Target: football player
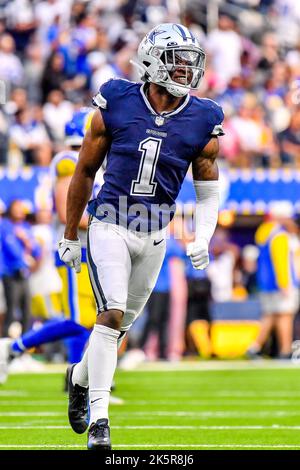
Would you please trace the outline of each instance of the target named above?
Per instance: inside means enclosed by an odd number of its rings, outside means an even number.
[[[88,436],[88,449],[106,450],[111,448],[108,410],[111,384],[116,366],[118,342],[143,309],[155,284],[165,254],[166,228],[175,211],[175,201],[188,168],[192,164],[196,201],[196,218],[195,241],[188,246],[188,253],[195,269],[204,269],[209,263],[208,246],[217,222],[218,208],[218,170],[216,162],[218,151],[218,136],[222,134],[223,111],[213,100],[192,97],[188,92],[199,88],[205,65],[205,53],[192,33],[184,26],[177,24],[161,24],[149,32],[138,47],[138,66],[143,84],[115,78],[102,85],[94,100],[99,109],[94,113],[90,128],[85,135],[78,162],[68,192],[66,228],[59,249],[60,259],[80,273],[81,247],[77,232],[83,212],[90,198],[95,175],[107,154],[107,161],[103,185],[97,196],[89,202],[90,219],[88,233],[87,258],[91,281],[99,313],[88,346],[88,360],[84,359],[74,367],[73,384],[84,371],[88,362],[90,421]]]
[[[36,304],[35,312],[36,316],[48,317],[48,321],[38,330],[34,329],[30,330],[14,341],[7,338],[0,340],[0,371],[3,383],[6,379],[9,361],[27,350],[40,345],[61,339],[68,339],[68,358],[71,363],[80,361],[85,345],[95,321],[95,310],[96,306],[88,278],[88,274],[85,262],[86,250],[85,245],[88,216],[84,214],[80,223],[83,245],[82,249],[83,253],[82,273],[79,279],[74,276],[73,271],[60,261],[58,254],[56,256],[56,263],[62,283],[62,293],[56,301],[55,308],[56,315],[63,312],[65,317],[53,316],[52,312],[54,308],[52,304],[48,302]],[[64,229],[67,190],[78,159],[78,152],[81,145],[85,130],[91,119],[92,110],[88,108],[82,108],[74,114],[72,120],[66,124],[65,133],[66,150],[60,152],[53,159],[50,169],[53,181],[53,187],[55,230],[57,234],[57,242],[62,236]],[[50,250],[54,247],[50,246],[46,248]],[[47,313],[43,304],[47,305]],[[98,184],[96,191],[100,189]],[[53,278],[53,273],[49,273]]]

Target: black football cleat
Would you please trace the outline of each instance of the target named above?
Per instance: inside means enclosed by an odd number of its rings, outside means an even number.
[[[81,434],[87,430],[88,426],[88,410],[89,412],[88,403],[88,388],[82,387],[77,384],[73,385],[72,378],[73,370],[76,364],[74,364],[67,368],[67,375],[68,391],[69,399],[68,412],[69,422],[72,428],[76,433]]]
[[[98,419],[96,423],[92,423],[89,429],[88,436],[88,441],[87,446],[88,450],[95,450],[106,451],[111,450],[110,431],[107,419]]]

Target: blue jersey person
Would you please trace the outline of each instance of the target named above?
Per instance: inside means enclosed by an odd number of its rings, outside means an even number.
[[[223,111],[215,102],[208,99],[200,99],[189,94],[190,90],[197,89],[204,72],[205,54],[195,37],[186,27],[176,24],[161,24],[152,30],[142,41],[138,50],[138,66],[143,84],[117,79],[109,81],[102,86],[94,101],[98,108],[92,119],[91,127],[85,135],[77,166],[69,188],[67,210],[67,224],[59,249],[62,260],[79,272],[81,251],[77,231],[80,219],[91,194],[95,174],[106,156],[107,161],[103,185],[97,197],[89,202],[90,221],[88,233],[87,257],[91,282],[97,304],[98,314],[88,348],[81,362],[75,366],[76,377],[88,375],[88,389],[84,381],[70,381],[77,386],[78,394],[70,388],[69,410],[75,419],[78,405],[78,419],[84,421],[86,417],[83,412],[85,400],[89,394],[90,422],[88,437],[88,449],[103,450],[111,448],[108,411],[110,390],[117,360],[117,349],[124,335],[143,309],[155,284],[164,258],[166,242],[166,229],[175,212],[175,201],[189,166],[192,165],[194,184],[196,195],[196,218],[195,241],[188,245],[188,253],[195,269],[203,269],[209,264],[208,245],[217,223],[218,205],[218,169],[215,161],[218,153],[218,135],[222,134]]]

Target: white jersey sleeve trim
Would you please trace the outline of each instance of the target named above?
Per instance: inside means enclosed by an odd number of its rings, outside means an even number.
[[[92,98],[92,101],[93,105],[99,107],[103,109],[107,109],[107,101],[100,92]]]

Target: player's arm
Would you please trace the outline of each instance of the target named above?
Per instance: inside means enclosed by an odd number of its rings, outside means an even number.
[[[85,135],[79,156],[79,159],[69,187],[67,199],[67,217],[64,237],[59,244],[59,253],[61,260],[70,266],[75,268],[76,272],[80,272],[81,254],[80,242],[77,236],[77,231],[85,208],[90,198],[96,173],[102,164],[110,144],[110,137],[107,131],[100,111],[95,113],[92,119],[91,126]]]
[[[218,137],[213,137],[204,148],[199,156],[193,161],[192,168],[194,184],[196,195],[195,224],[195,241],[187,246],[187,252],[195,269],[205,269],[209,263],[208,246],[216,227],[218,217],[219,197],[219,191],[218,178],[219,174],[216,159],[218,155],[219,148]]]
[[[90,129],[86,132],[79,155],[79,159],[69,187],[67,199],[67,219],[65,233],[65,238],[72,240],[77,240],[77,231],[80,220],[91,195],[95,177],[97,171],[103,162],[110,144],[110,138],[105,127],[100,111],[94,114],[92,120]]]

